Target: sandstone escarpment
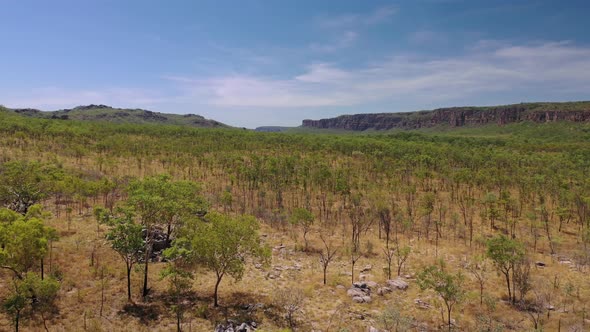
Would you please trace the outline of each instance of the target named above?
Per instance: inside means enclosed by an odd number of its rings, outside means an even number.
[[[414,129],[444,125],[455,127],[470,125],[479,125],[492,124],[503,125],[516,122],[527,121],[538,123],[557,121],[583,122],[590,121],[590,102],[573,102],[571,103],[533,103],[486,107],[465,107],[443,108],[432,110],[407,113],[382,113],[347,115],[327,119],[315,120],[303,120],[303,127],[310,127],[324,129],[336,129],[360,131],[369,129],[384,130],[397,128],[402,129]]]

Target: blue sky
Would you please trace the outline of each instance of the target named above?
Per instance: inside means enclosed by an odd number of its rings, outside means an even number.
[[[197,113],[235,126],[254,127],[264,125],[299,125],[302,119],[316,119],[354,113],[410,111],[448,106],[505,104],[529,101],[590,100],[590,1],[513,1],[441,0],[377,1],[236,0],[232,1],[78,0],[0,0],[0,104],[10,107],[32,107],[49,110],[101,103],[119,107],[141,108],[170,113]]]

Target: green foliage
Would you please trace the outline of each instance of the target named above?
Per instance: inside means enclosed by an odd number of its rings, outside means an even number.
[[[523,259],[525,254],[523,244],[517,241],[510,239],[504,235],[499,235],[487,241],[487,252],[486,250],[487,257],[491,259],[499,270],[504,270],[509,269],[511,265]]]
[[[15,330],[19,332],[19,322],[21,318],[21,313],[26,307],[28,300],[24,293],[18,292],[20,291],[16,291],[11,294],[3,301],[2,306],[3,311],[13,318],[13,322],[15,326]]]
[[[57,239],[57,234],[55,229],[44,225],[42,220],[35,218],[28,219],[22,216],[10,223],[4,223],[0,224],[0,267],[12,271],[16,277],[21,278],[28,272],[33,270],[40,265],[41,261],[47,253],[49,241]]]
[[[0,168],[0,203],[13,210],[24,215],[31,206],[39,202],[49,194],[52,188],[52,175],[56,173],[52,167],[35,162],[12,161],[3,164]]]
[[[200,195],[200,187],[195,182],[185,181],[172,181],[171,177],[166,175],[160,175],[131,182],[128,188],[129,196],[127,203],[134,209],[145,225],[156,224],[162,221],[169,224],[179,220],[189,218],[193,216],[202,216],[207,212],[208,204],[204,198]]]
[[[2,309],[13,318],[16,332],[19,330],[19,324],[24,314],[31,316],[37,314],[45,321],[47,315],[53,314],[55,310],[55,303],[60,287],[59,282],[52,278],[48,278],[42,279],[37,275],[33,273],[26,273],[19,279],[15,279],[13,286],[7,298],[2,301]]]
[[[209,269],[221,273],[219,274],[227,273],[237,280],[241,279],[244,269],[244,257],[249,256],[261,259],[269,259],[269,250],[262,244],[258,235],[258,223],[253,217],[247,216],[231,217],[216,213],[212,213],[207,219],[207,222],[199,222],[192,233],[191,246],[193,249],[193,255],[197,262],[202,264]]]
[[[524,246],[518,241],[510,239],[504,235],[499,235],[487,241],[487,249],[486,253],[487,257],[491,259],[494,265],[497,269],[500,272],[505,275],[508,293],[510,300],[514,301],[515,290],[511,290],[510,281],[510,272],[514,270],[515,264],[521,262],[525,257],[525,253]]]
[[[131,300],[131,282],[130,278],[132,268],[141,258],[145,247],[145,243],[142,234],[142,226],[134,222],[134,217],[131,211],[119,209],[118,215],[112,216],[108,214],[103,210],[95,209],[96,216],[111,227],[105,236],[112,248],[116,251],[126,264],[127,282],[127,290],[128,300]]]
[[[403,315],[396,307],[389,306],[377,317],[377,322],[384,330],[389,331],[401,332],[410,331],[412,324],[412,318]]]
[[[292,224],[296,225],[300,225],[305,228],[306,227],[308,227],[312,225],[314,220],[313,214],[308,210],[303,208],[295,208],[292,213],[289,220]]]
[[[171,311],[175,314],[177,325],[177,331],[181,331],[182,318],[185,312],[188,308],[188,305],[183,302],[183,297],[191,288],[191,283],[194,275],[189,271],[183,268],[175,262],[173,262],[168,264],[166,268],[161,271],[160,278],[168,280],[168,284],[167,291],[172,300],[172,304],[170,307]]]
[[[217,278],[215,293],[215,305],[217,305],[217,287],[225,275],[231,275],[235,280],[239,280],[243,277],[245,263],[248,256],[266,261],[270,258],[270,250],[262,244],[258,234],[258,223],[254,217],[248,216],[231,217],[217,213],[210,213],[205,221],[196,221],[184,229],[184,235],[173,243],[176,249],[172,249],[168,252],[190,252],[190,260],[194,263],[214,272]]]
[[[295,208],[292,213],[289,219],[290,223],[294,225],[298,225],[302,228],[305,244],[305,251],[308,247],[307,235],[311,228],[314,222],[314,217],[312,213],[308,210],[303,208]]]
[[[452,328],[451,313],[454,305],[461,302],[464,298],[466,293],[463,287],[464,277],[460,272],[453,274],[446,272],[442,266],[437,265],[433,265],[427,267],[417,275],[417,280],[418,284],[422,290],[427,289],[431,289],[439,295],[445,304],[447,311],[447,322],[450,332]]]
[[[208,207],[206,200],[199,195],[200,189],[196,183],[188,181],[173,181],[169,175],[160,175],[132,181],[127,188],[128,194],[127,206],[136,213],[145,229],[145,241],[146,245],[144,251],[144,280],[142,293],[144,297],[148,294],[148,274],[149,258],[152,248],[153,228],[158,225],[165,225],[167,240],[170,240],[172,232],[179,226],[183,225],[187,220],[204,216]]]

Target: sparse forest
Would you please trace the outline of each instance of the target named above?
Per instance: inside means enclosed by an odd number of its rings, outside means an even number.
[[[0,110],[0,309],[0,331],[213,331],[218,324],[255,322],[259,331],[365,331],[372,327],[379,331],[584,331],[590,329],[590,177],[590,126],[585,123],[519,123],[502,126],[448,128],[361,134],[308,132],[260,133],[239,129],[202,129],[179,126],[93,123],[68,120],[27,118]]]

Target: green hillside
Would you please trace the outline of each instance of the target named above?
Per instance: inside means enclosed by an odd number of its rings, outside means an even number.
[[[105,105],[88,105],[86,106],[79,106],[72,109],[66,109],[46,112],[35,109],[8,109],[8,110],[21,115],[38,118],[66,120],[95,121],[135,124],[158,124],[179,125],[201,127],[227,127],[227,125],[214,120],[207,119],[199,115],[191,114],[187,114],[183,115],[162,113],[141,109],[130,109],[116,108]]]

